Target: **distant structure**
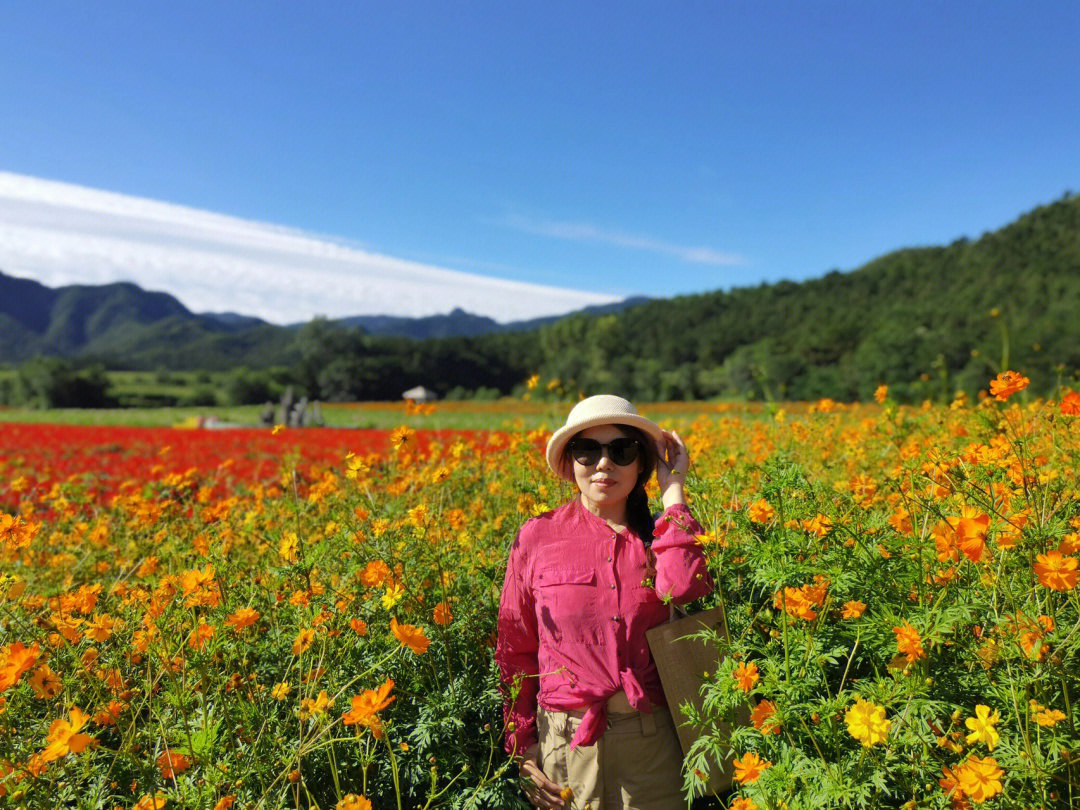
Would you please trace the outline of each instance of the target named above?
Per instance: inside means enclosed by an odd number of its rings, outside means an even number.
[[[296,401],[293,387],[289,386],[284,392],[279,405],[275,408],[273,402],[267,402],[260,416],[260,424],[272,423],[276,414],[277,424],[294,427],[324,426],[324,420],[321,409],[321,403],[317,400],[310,402],[305,395]]]
[[[410,389],[406,391],[402,394],[402,398],[408,400],[418,403],[425,403],[434,401],[438,399],[438,394],[421,385]]]

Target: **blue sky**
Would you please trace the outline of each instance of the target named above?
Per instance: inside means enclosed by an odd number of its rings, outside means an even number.
[[[709,3],[364,3],[8,3],[2,13],[0,62],[0,170],[276,225],[421,267],[594,293],[593,298],[641,294],[664,296],[821,275],[833,268],[850,269],[895,248],[977,237],[1080,185],[1080,4],[1068,2],[740,2]],[[6,248],[0,228],[0,270],[58,282],[62,275]],[[366,311],[395,312],[390,288],[362,303]],[[184,284],[162,276],[158,288]]]

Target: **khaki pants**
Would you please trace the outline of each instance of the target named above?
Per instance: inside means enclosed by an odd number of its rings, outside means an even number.
[[[570,751],[569,745],[580,722],[580,718],[570,714],[539,709],[537,722],[542,770],[550,779],[574,790],[573,810],[675,810],[685,809],[687,805],[682,792],[682,753],[668,708],[655,706],[652,713],[608,714],[608,728],[595,745],[578,747]]]

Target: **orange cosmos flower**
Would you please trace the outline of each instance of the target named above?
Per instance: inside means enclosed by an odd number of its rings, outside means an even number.
[[[94,715],[93,720],[97,725],[106,726],[115,725],[121,714],[126,707],[125,704],[115,700],[111,700],[108,704]]]
[[[187,643],[190,648],[196,651],[200,651],[205,645],[208,640],[214,635],[215,627],[201,620],[200,623],[192,630]]]
[[[982,803],[996,795],[1002,791],[1001,779],[1004,773],[993,757],[980,758],[972,756],[955,769],[956,778],[961,790],[976,803]]]
[[[0,648],[0,693],[16,684],[23,674],[31,669],[38,659],[40,652],[39,644],[34,644],[31,648],[27,648],[22,642],[14,642],[13,644]]]
[[[1040,583],[1047,588],[1058,591],[1065,591],[1075,589],[1077,582],[1077,576],[1078,560],[1073,557],[1067,557],[1059,551],[1050,551],[1045,554],[1037,554],[1034,569]]]
[[[391,446],[396,450],[398,450],[409,443],[415,435],[415,431],[406,426],[400,426],[392,431],[390,437]]]
[[[825,537],[832,530],[833,524],[830,518],[823,514],[819,513],[814,517],[801,522],[802,528],[806,531],[818,537]]]
[[[1066,555],[1075,553],[1080,550],[1080,534],[1076,533],[1066,533],[1063,537],[1056,550]]]
[[[770,505],[765,499],[759,499],[750,505],[748,512],[750,519],[756,523],[768,523],[775,515],[775,508]]]
[[[362,619],[354,618],[350,620],[350,627],[360,636],[366,635],[367,631],[367,625]]]
[[[223,797],[215,804],[213,810],[230,810],[234,804],[236,800],[235,794],[231,794]]]
[[[909,664],[926,656],[921,637],[915,628],[905,620],[901,626],[891,628],[896,635],[898,651],[905,656]]]
[[[1066,719],[1066,715],[1062,711],[1054,709],[1050,709],[1039,704],[1035,700],[1030,700],[1029,703],[1032,713],[1033,718],[1038,725],[1044,727],[1052,727],[1058,723]]]
[[[783,608],[788,615],[808,621],[812,621],[817,618],[818,614],[815,609],[823,604],[826,598],[829,583],[827,579],[818,574],[814,583],[802,585],[798,588],[786,587],[774,596],[774,607],[778,609]]]
[[[36,670],[30,678],[29,682],[36,696],[40,699],[51,699],[57,696],[63,689],[62,683],[58,675],[52,671],[48,665],[44,664]]]
[[[315,633],[313,629],[302,629],[298,634],[293,644],[292,649],[293,655],[299,655],[308,650],[313,641]]]
[[[102,614],[94,617],[88,624],[84,632],[85,638],[101,643],[107,640],[113,633],[118,624],[112,617],[107,614]]]
[[[844,608],[842,616],[845,619],[857,619],[862,615],[867,607],[865,603],[857,600],[851,600],[844,603]]]
[[[809,621],[816,619],[818,614],[814,609],[815,605],[807,596],[804,586],[799,588],[785,587],[783,593],[774,599],[774,606],[782,608],[791,616]]]
[[[13,516],[6,513],[0,513],[0,544],[7,546],[8,550],[15,551],[29,546],[40,529],[40,524],[27,525],[20,516]]]
[[[449,606],[445,601],[440,601],[435,607],[433,611],[433,621],[440,626],[446,626],[452,622],[452,614]]]
[[[390,570],[386,563],[380,560],[374,560],[367,563],[360,575],[361,583],[367,587],[381,587],[390,575]]]
[[[956,561],[959,557],[955,524],[957,518],[948,518],[938,522],[931,533],[935,543],[938,562]]]
[[[745,784],[751,784],[758,780],[763,773],[771,766],[771,762],[761,760],[756,752],[748,752],[740,759],[735,759],[733,762],[735,769],[733,777],[735,781]]]
[[[350,793],[345,795],[335,806],[335,810],[372,810],[372,803],[364,796]]]
[[[89,744],[96,744],[95,738],[79,732],[90,718],[77,707],[73,707],[69,714],[69,720],[61,719],[54,720],[50,726],[47,737],[48,745],[41,755],[42,761],[49,762],[60,758],[69,753],[81,753]]]
[[[1064,415],[1080,415],[1080,393],[1069,390],[1064,395],[1060,404],[1060,412]]]
[[[753,662],[747,663],[743,662],[739,662],[732,674],[737,684],[737,688],[742,691],[749,693],[758,681],[760,677],[757,665]]]
[[[391,618],[391,628],[392,632],[402,645],[408,647],[413,653],[418,655],[427,652],[430,642],[422,628],[407,624],[398,624],[396,618]]]
[[[848,482],[848,488],[852,495],[853,500],[860,506],[866,506],[870,505],[877,491],[878,483],[871,477],[864,474],[860,474],[852,477]]]
[[[986,549],[986,535],[990,519],[988,515],[981,513],[977,510],[965,507],[962,511],[962,517],[949,519],[951,524],[955,519],[955,529],[957,546],[962,553],[973,562],[977,562],[981,560]]]
[[[1005,626],[1006,631],[1017,633],[1019,643],[1026,655],[1034,660],[1043,660],[1047,650],[1047,646],[1041,643],[1048,633],[1053,632],[1055,626],[1051,617],[1044,615],[1038,616],[1037,621],[1033,622],[1026,616],[1020,614],[1011,618]]]
[[[888,521],[897,533],[902,534],[909,535],[913,534],[913,526],[910,513],[905,507],[901,506],[897,511],[890,515]]]
[[[943,777],[938,780],[938,782],[950,803],[953,810],[970,810],[970,804],[967,798],[961,789],[957,778],[955,769],[945,766],[942,770]]]
[[[186,771],[191,765],[191,760],[185,755],[166,748],[157,758],[156,763],[159,768],[163,779],[174,779],[176,774]]]
[[[153,796],[146,794],[143,795],[133,808],[133,810],[164,810],[168,800],[164,794],[158,793]]]
[[[362,694],[353,697],[351,703],[351,709],[342,715],[343,725],[358,725],[371,728],[377,737],[381,737],[382,731],[382,722],[377,713],[385,708],[396,699],[389,694],[395,684],[388,678],[378,690],[365,690]]]
[[[755,728],[765,735],[772,734],[779,734],[780,730],[779,725],[773,718],[776,712],[775,704],[769,700],[761,700],[754,708],[751,713],[750,718]]]
[[[990,384],[990,393],[999,401],[1005,401],[1014,394],[1026,388],[1030,382],[1029,378],[1023,376],[1016,372],[1010,370],[1000,373]]]
[[[730,806],[729,810],[758,810],[758,806],[751,798],[741,797],[734,800]]]
[[[245,607],[240,609],[226,618],[225,624],[233,627],[235,632],[239,632],[255,623],[260,617],[260,613],[252,608]]]
[[[215,570],[213,565],[208,565],[202,569],[194,568],[183,572],[180,576],[180,583],[185,596],[191,595],[202,589],[213,585]]]

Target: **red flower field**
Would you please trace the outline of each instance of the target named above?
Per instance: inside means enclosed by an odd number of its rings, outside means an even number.
[[[59,482],[79,484],[86,503],[102,504],[125,489],[155,482],[210,487],[214,495],[223,495],[237,485],[270,484],[280,481],[284,460],[294,457],[301,482],[318,476],[329,467],[340,468],[346,452],[359,456],[382,455],[397,438],[395,430],[321,428],[273,430],[267,428],[181,429],[166,427],[81,426],[46,424],[4,424],[0,426],[0,507],[13,512],[21,500],[37,500]],[[415,443],[417,451],[425,451],[432,442],[471,435],[461,431],[409,431],[406,441]]]

